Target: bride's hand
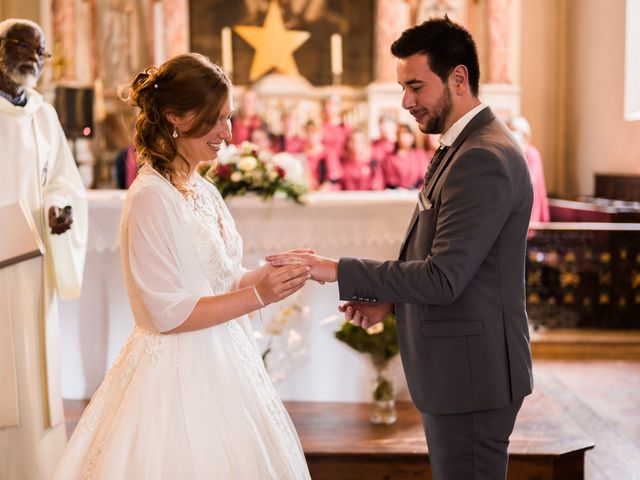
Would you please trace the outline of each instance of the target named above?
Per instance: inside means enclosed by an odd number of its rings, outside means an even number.
[[[271,255],[264,258],[273,266],[278,267],[289,266],[293,265],[306,266],[310,267],[311,278],[319,283],[332,282],[337,281],[337,269],[338,261],[310,253],[299,252],[299,253],[289,252]]]
[[[262,299],[266,305],[279,301],[285,298],[299,290],[311,276],[309,266],[297,265],[290,265],[280,268],[269,266],[267,272],[255,285]]]

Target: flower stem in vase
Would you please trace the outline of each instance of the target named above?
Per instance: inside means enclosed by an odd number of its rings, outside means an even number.
[[[385,373],[385,369],[386,365],[382,366],[376,366],[376,375],[373,390],[373,409],[369,420],[374,424],[382,424],[389,425],[395,423],[397,417],[392,383]]]

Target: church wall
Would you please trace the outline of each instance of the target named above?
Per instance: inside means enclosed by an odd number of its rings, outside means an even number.
[[[592,194],[594,186],[593,176],[596,172],[640,174],[640,122],[629,122],[624,120],[625,0],[569,0],[570,21],[568,26],[570,54],[567,73],[568,110],[567,123],[567,190],[571,193]]]
[[[26,18],[31,19],[37,22],[41,20],[40,0],[2,0],[0,3],[0,19],[13,18]]]
[[[543,157],[548,188],[552,193],[593,195],[595,173],[640,173],[640,122],[628,122],[623,119],[624,100],[625,0],[522,0],[521,84],[522,88],[522,113],[530,121],[533,133],[533,142],[540,150]]]
[[[520,62],[521,108],[522,115],[529,121],[532,131],[532,143],[539,149],[544,162],[545,177],[548,190],[552,192],[561,192],[562,166],[563,153],[560,138],[561,112],[560,110],[564,89],[560,88],[562,67],[558,62],[561,54],[559,38],[561,31],[559,23],[561,13],[558,7],[559,0],[522,0]]]

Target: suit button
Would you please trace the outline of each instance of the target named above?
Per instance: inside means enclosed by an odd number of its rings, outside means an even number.
[[[357,300],[358,298],[358,297],[354,295],[354,296],[351,297],[351,300]]]
[[[371,301],[370,298],[365,298],[366,303],[367,302],[370,302]]]
[[[376,300],[375,298],[371,300],[372,303],[376,303],[377,302],[377,298]]]

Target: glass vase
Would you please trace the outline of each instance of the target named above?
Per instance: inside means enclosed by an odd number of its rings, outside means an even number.
[[[395,423],[397,418],[393,388],[393,385],[386,370],[387,364],[382,365],[374,365],[375,373],[372,392],[372,409],[370,417],[371,423],[389,425]]]

